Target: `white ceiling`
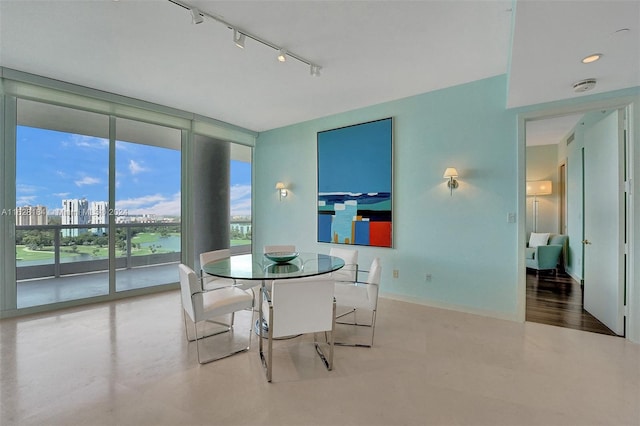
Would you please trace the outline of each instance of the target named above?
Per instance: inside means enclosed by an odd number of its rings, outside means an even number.
[[[249,39],[244,50],[235,47],[231,30],[212,20],[193,26],[189,12],[168,0],[0,0],[0,65],[198,113],[256,131],[262,131],[501,74],[509,73],[509,88],[505,106],[512,107],[583,96],[572,91],[572,82],[589,77],[598,78],[598,86],[588,94],[640,85],[640,1],[594,0],[553,1],[521,0],[515,4],[510,0],[465,1],[459,0],[431,1],[222,1],[184,0],[190,4],[323,66],[321,77],[311,77],[308,66],[290,58],[284,65],[276,61],[274,50]],[[605,54],[601,61],[588,65],[581,64],[579,59],[595,51]],[[631,31],[615,32],[625,27]]]
[[[584,114],[570,114],[567,115],[538,120],[527,121],[526,126],[526,146],[554,145],[565,139],[574,128]]]

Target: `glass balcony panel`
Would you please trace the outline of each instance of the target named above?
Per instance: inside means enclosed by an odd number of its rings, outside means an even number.
[[[117,292],[174,283],[179,281],[177,265],[181,257],[181,236],[180,232],[181,200],[180,188],[181,176],[181,132],[177,129],[120,118],[116,120],[116,199],[114,212],[116,225],[116,264],[115,283]],[[154,273],[161,268],[164,273]]]

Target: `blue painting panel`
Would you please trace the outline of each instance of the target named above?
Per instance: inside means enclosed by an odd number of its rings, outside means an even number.
[[[331,242],[331,233],[332,215],[326,214],[319,214],[318,217],[318,242]]]
[[[375,121],[318,133],[318,191],[323,193],[330,192],[348,192],[357,193],[380,192],[391,192],[392,174],[392,118]]]
[[[370,232],[369,221],[355,221],[355,239],[354,244],[359,245],[370,245]]]
[[[318,185],[318,241],[342,244],[373,245],[383,247],[392,247],[392,211],[392,143],[393,121],[391,117],[380,120],[319,132],[317,137]],[[328,220],[325,216],[333,218]]]

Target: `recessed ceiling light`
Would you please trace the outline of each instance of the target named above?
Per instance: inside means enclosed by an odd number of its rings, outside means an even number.
[[[282,49],[280,49],[278,54],[277,58],[279,62],[285,62],[286,60],[286,56],[287,54],[286,50]]]
[[[586,64],[594,62],[599,60],[603,55],[600,53],[594,53],[582,59],[582,63]]]

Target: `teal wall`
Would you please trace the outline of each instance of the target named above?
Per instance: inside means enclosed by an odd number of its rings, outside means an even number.
[[[316,243],[316,132],[392,116],[394,120],[394,249],[359,247],[361,267],[366,267],[375,256],[382,260],[382,294],[390,297],[516,320],[518,311],[518,225],[507,221],[508,214],[518,212],[518,150],[516,113],[505,109],[507,80],[504,75],[260,133],[254,155],[254,250],[259,251],[264,244],[294,243],[300,251],[328,252],[332,244]],[[451,195],[442,176],[446,167],[458,168],[460,186]],[[284,181],[290,189],[289,196],[280,201],[274,187],[277,181]],[[393,269],[399,270],[398,278],[393,278]],[[427,273],[432,275],[431,282],[424,279]]]

